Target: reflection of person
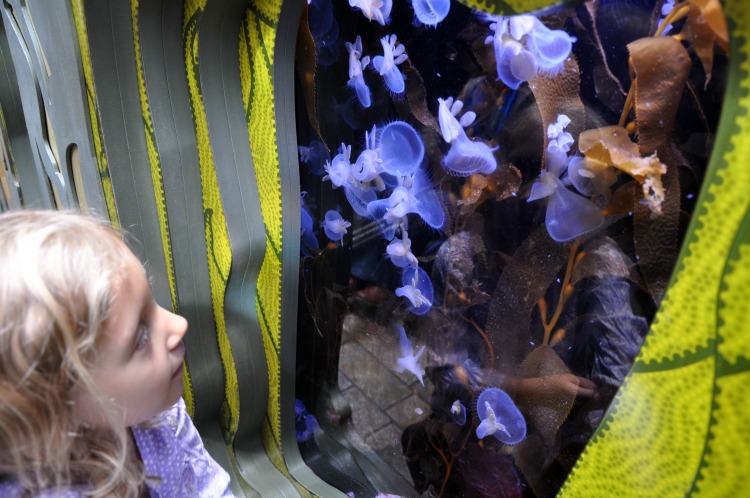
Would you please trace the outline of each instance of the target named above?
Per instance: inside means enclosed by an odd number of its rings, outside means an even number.
[[[49,211],[19,211],[0,215],[0,417],[0,496],[142,496],[231,496],[228,474],[208,455],[182,401],[183,383],[182,368],[185,349],[182,340],[187,330],[187,320],[155,304],[143,268],[113,228],[78,214]]]

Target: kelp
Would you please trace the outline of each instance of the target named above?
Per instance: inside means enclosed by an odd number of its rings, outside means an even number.
[[[546,131],[551,123],[555,123],[559,115],[565,115],[571,120],[566,129],[573,137],[577,137],[585,127],[585,109],[580,96],[580,67],[572,54],[565,62],[562,71],[553,77],[542,73],[529,82],[529,86],[533,93],[542,118],[542,129]],[[545,149],[549,139],[545,133]]]
[[[545,227],[541,226],[534,231],[521,245],[499,278],[491,299],[487,317],[486,332],[493,344],[502,344],[503,348],[497,348],[495,352],[495,365],[502,369],[513,371],[526,355],[531,341],[530,328],[531,313],[567,260],[571,243],[557,243],[551,239]]]
[[[674,8],[676,20],[687,8],[685,25],[677,37],[688,41],[703,65],[705,73],[705,86],[707,87],[711,78],[713,67],[714,50],[717,48],[727,55],[729,47],[729,36],[725,17],[719,0],[687,0],[684,2],[676,3]]]
[[[665,194],[661,179],[662,175],[666,172],[666,167],[654,153],[646,157],[641,156],[637,144],[630,139],[626,130],[617,126],[609,126],[600,128],[583,131],[579,137],[579,150],[590,160],[606,166],[612,166],[628,174],[641,184],[644,198],[653,214],[660,214]]]
[[[308,4],[304,4],[297,35],[297,41],[295,58],[297,67],[297,74],[302,86],[308,118],[312,127],[321,141],[325,142],[321,133],[320,126],[317,115],[316,94],[316,82],[317,56],[315,44],[309,24],[308,19]]]

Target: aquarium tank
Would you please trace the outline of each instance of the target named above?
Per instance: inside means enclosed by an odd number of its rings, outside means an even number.
[[[303,6],[296,43],[295,94],[301,209],[296,388],[296,436],[303,459],[319,477],[351,496],[498,497],[549,497],[558,494],[608,412],[642,345],[667,290],[711,155],[727,80],[729,37],[722,7],[716,0],[604,0],[583,2],[507,17],[452,0],[311,0]]]

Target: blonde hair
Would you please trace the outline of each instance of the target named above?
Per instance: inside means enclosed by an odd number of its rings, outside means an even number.
[[[16,478],[27,492],[83,486],[89,496],[137,496],[144,481],[144,468],[135,455],[129,432],[98,388],[93,373],[93,366],[113,300],[113,291],[123,277],[130,252],[118,232],[103,222],[71,212],[39,211],[20,211],[0,214],[0,474]],[[74,415],[73,386],[89,394],[105,416],[103,426],[95,428],[83,425]]]

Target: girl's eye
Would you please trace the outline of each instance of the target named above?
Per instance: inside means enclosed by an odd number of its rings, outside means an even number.
[[[137,342],[136,343],[136,350],[140,350],[144,348],[147,344],[150,336],[150,332],[148,327],[144,324],[140,324],[139,326]]]

